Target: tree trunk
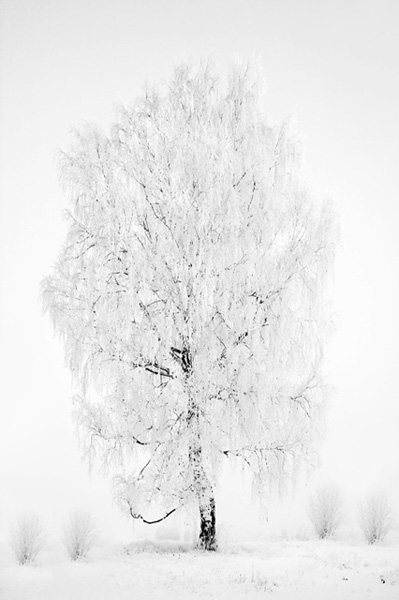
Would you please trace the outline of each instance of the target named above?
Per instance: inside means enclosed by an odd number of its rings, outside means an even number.
[[[217,549],[216,534],[216,511],[213,487],[207,475],[202,462],[202,448],[197,441],[197,445],[195,449],[190,448],[189,457],[193,467],[193,484],[199,504],[200,522],[200,529],[198,545],[204,550],[213,551]]]
[[[209,501],[209,505],[205,507],[200,506],[200,523],[199,546],[205,550],[210,551],[214,551],[217,549],[216,534],[216,520],[215,501],[212,496]]]
[[[191,428],[193,435],[192,441],[189,447],[189,461],[193,470],[193,486],[197,496],[199,504],[200,522],[200,530],[198,544],[200,548],[209,551],[214,551],[217,549],[216,534],[216,515],[215,502],[213,488],[206,473],[203,462],[200,420],[200,415],[198,406],[194,399],[190,397],[187,418],[187,424]],[[191,366],[191,357],[190,352],[184,349],[181,353],[182,368],[186,375],[190,374]],[[172,348],[172,354],[180,359],[179,349]]]

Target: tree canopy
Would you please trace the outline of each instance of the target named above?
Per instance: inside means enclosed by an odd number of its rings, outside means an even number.
[[[132,516],[151,522],[154,506],[163,508],[160,517],[192,502],[199,503],[205,548],[215,545],[205,539],[215,522],[214,490],[223,461],[230,457],[250,467],[260,493],[290,471],[310,450],[315,420],[324,398],[320,372],[328,315],[323,291],[334,255],[335,225],[328,203],[314,200],[300,178],[301,147],[289,124],[271,125],[266,118],[262,80],[253,64],[233,67],[224,84],[207,64],[196,68],[182,63],[161,89],[148,89],[128,108],[120,107],[109,135],[90,125],[76,131],[69,151],[60,154],[61,181],[71,201],[68,235],[52,273],[43,283],[44,304],[65,344],[67,360],[77,383],[76,410],[87,452],[113,469],[116,497]]]

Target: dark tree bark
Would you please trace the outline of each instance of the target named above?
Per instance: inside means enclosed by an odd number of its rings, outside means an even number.
[[[194,399],[190,397],[187,418],[187,423],[193,434],[193,439],[189,451],[189,460],[193,469],[193,483],[194,489],[198,498],[200,518],[200,530],[198,544],[200,548],[209,551],[215,551],[217,548],[216,535],[216,516],[215,501],[212,486],[210,483],[203,465],[202,458],[201,428],[199,423],[200,417],[198,406]],[[189,378],[192,368],[192,358],[189,348],[184,347],[182,350],[171,346],[171,355],[180,365],[184,374],[185,378]]]
[[[213,487],[207,475],[202,462],[202,447],[200,444],[200,437],[196,441],[196,447],[190,449],[190,460],[193,466],[193,479],[194,489],[198,498],[200,518],[200,530],[198,544],[200,548],[209,551],[214,551],[217,549],[216,534],[216,510]]]
[[[200,523],[199,546],[205,550],[209,551],[213,551],[217,550],[216,531],[216,517],[215,502],[214,497],[210,498],[208,507],[200,507]]]

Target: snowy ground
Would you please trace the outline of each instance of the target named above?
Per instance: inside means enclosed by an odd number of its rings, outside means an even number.
[[[91,556],[83,562],[71,563],[59,552],[45,552],[32,566],[17,566],[7,548],[2,548],[0,567],[0,600],[188,600],[194,598],[241,599],[258,599],[268,596],[281,600],[368,600],[399,599],[399,547],[397,543],[371,547],[359,543],[347,544],[337,541],[318,541],[312,540],[233,545],[227,546],[216,553],[205,553],[172,544],[143,544],[122,548],[92,550]]]

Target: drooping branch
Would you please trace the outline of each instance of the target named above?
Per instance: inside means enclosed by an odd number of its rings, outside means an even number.
[[[292,454],[296,443],[295,439],[284,442],[272,444],[266,444],[258,442],[240,449],[228,450],[221,450],[221,453],[227,457],[234,456],[242,459],[251,467],[249,459],[244,456],[244,452],[248,455],[262,454],[263,455],[270,453],[277,454]]]
[[[162,377],[166,377],[170,379],[174,379],[174,375],[171,373],[169,368],[161,366],[156,362],[152,362],[145,359],[139,362],[130,362],[128,363],[131,367],[136,368],[143,368],[147,371],[153,374],[158,375]],[[114,354],[112,354],[110,358],[112,360],[116,360],[124,363],[123,358]]]
[[[141,514],[135,513],[134,513],[132,508],[129,502],[128,501],[129,510],[130,514],[133,519],[138,519],[142,521],[146,524],[156,524],[161,522],[166,519],[177,510],[177,507],[173,509],[168,512],[162,517],[158,519],[154,520],[148,520],[144,518]]]
[[[143,446],[147,446],[150,445],[149,442],[143,442],[137,438],[133,436],[132,437],[133,441],[139,445]]]
[[[154,374],[172,379],[175,377],[170,373],[170,369],[159,365],[156,363],[149,363],[144,365],[145,370]]]
[[[232,455],[243,459],[247,464],[250,468],[251,466],[251,464],[248,459],[241,454],[238,450],[233,451],[229,450],[223,450],[222,453],[228,458]]]
[[[122,437],[121,435],[112,436],[107,434],[101,426],[93,422],[89,426],[88,424],[88,429],[92,438],[95,437],[100,438],[105,441],[109,443],[114,445],[114,448],[121,441]],[[151,442],[144,442],[139,439],[135,436],[132,435],[131,438],[137,445],[144,446],[149,446]]]

